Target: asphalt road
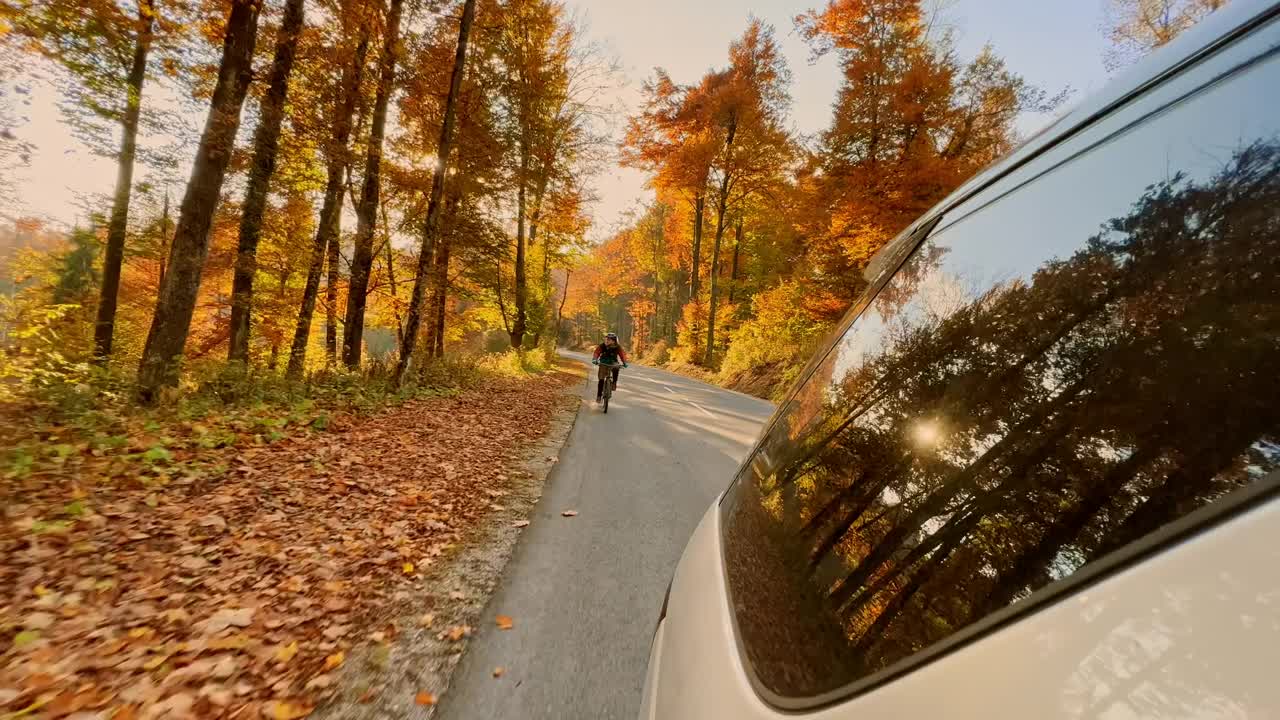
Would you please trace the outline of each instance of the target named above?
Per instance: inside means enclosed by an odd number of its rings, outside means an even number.
[[[500,583],[437,711],[444,720],[607,720],[632,720],[637,714],[651,635],[669,577],[694,526],[737,469],[774,408],[768,403],[659,370],[634,366],[623,371],[607,416],[593,402],[595,383],[583,387],[584,402],[575,426]],[[493,620],[499,614],[514,618],[514,628],[500,631]],[[577,517],[562,517],[563,510],[577,510]],[[502,677],[493,677],[496,666],[505,669]],[[567,355],[585,363],[586,355]]]

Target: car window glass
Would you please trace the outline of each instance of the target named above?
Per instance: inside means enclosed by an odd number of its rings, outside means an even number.
[[[785,699],[817,696],[893,665],[1045,586],[1280,467],[1280,102],[1274,90],[1280,71],[1275,58],[1250,66],[1132,127],[1105,138],[1095,127],[1093,147],[1019,187],[1003,186],[995,203],[986,195],[950,214],[886,285],[793,396],[724,502],[725,560],[737,624],[750,666],[764,689]]]

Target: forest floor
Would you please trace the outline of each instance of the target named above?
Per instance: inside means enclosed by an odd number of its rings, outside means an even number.
[[[581,373],[562,366],[542,374],[516,378],[490,377],[466,390],[367,414],[339,415],[301,424],[301,433],[272,429],[271,443],[249,442],[235,435],[208,442],[209,429],[187,424],[192,441],[178,442],[145,424],[111,450],[70,430],[40,428],[40,456],[13,454],[0,493],[0,718],[301,718],[330,703],[330,717],[395,716],[429,713],[507,556],[483,545],[497,543],[509,550],[573,421]],[[36,429],[13,414],[0,418],[0,443],[11,448]],[[406,672],[406,639],[438,657],[425,676]],[[478,562],[480,578],[467,576]]]

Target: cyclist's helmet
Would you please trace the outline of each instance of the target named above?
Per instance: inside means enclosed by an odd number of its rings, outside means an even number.
[[[618,340],[618,336],[616,333],[610,332],[605,335],[605,340],[612,340],[616,342]]]

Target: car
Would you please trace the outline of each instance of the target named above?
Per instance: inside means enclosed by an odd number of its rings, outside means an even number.
[[[1280,716],[1280,500],[1280,3],[1236,1],[1144,60],[926,213],[881,252],[866,270],[869,287],[799,377],[731,483],[698,525],[675,570],[654,634],[641,705],[644,720],[766,719],[1236,718]]]

